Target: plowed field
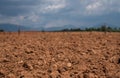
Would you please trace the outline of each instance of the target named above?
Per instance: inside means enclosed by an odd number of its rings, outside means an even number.
[[[20,36],[16,33],[0,33],[0,78],[120,78],[120,33],[114,33],[110,32],[106,34],[102,32],[21,32]]]

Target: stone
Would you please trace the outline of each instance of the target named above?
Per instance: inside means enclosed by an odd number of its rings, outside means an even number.
[[[71,63],[67,63],[67,67],[71,67],[73,65]]]
[[[14,74],[10,73],[11,74],[8,74],[7,78],[16,78]]]

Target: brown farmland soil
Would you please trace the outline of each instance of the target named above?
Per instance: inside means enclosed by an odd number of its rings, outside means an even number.
[[[20,34],[16,33],[0,33],[0,78],[120,78],[120,33],[117,33],[109,32],[106,34],[102,32],[21,32]]]

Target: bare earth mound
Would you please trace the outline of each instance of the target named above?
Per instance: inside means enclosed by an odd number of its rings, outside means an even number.
[[[120,78],[120,33],[106,33],[108,34],[97,32],[23,32],[19,35],[16,33],[0,33],[0,78]]]

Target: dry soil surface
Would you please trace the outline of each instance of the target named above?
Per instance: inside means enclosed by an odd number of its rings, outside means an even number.
[[[106,34],[102,32],[23,32],[19,35],[16,33],[0,33],[0,78],[120,78],[120,33],[108,33]]]

